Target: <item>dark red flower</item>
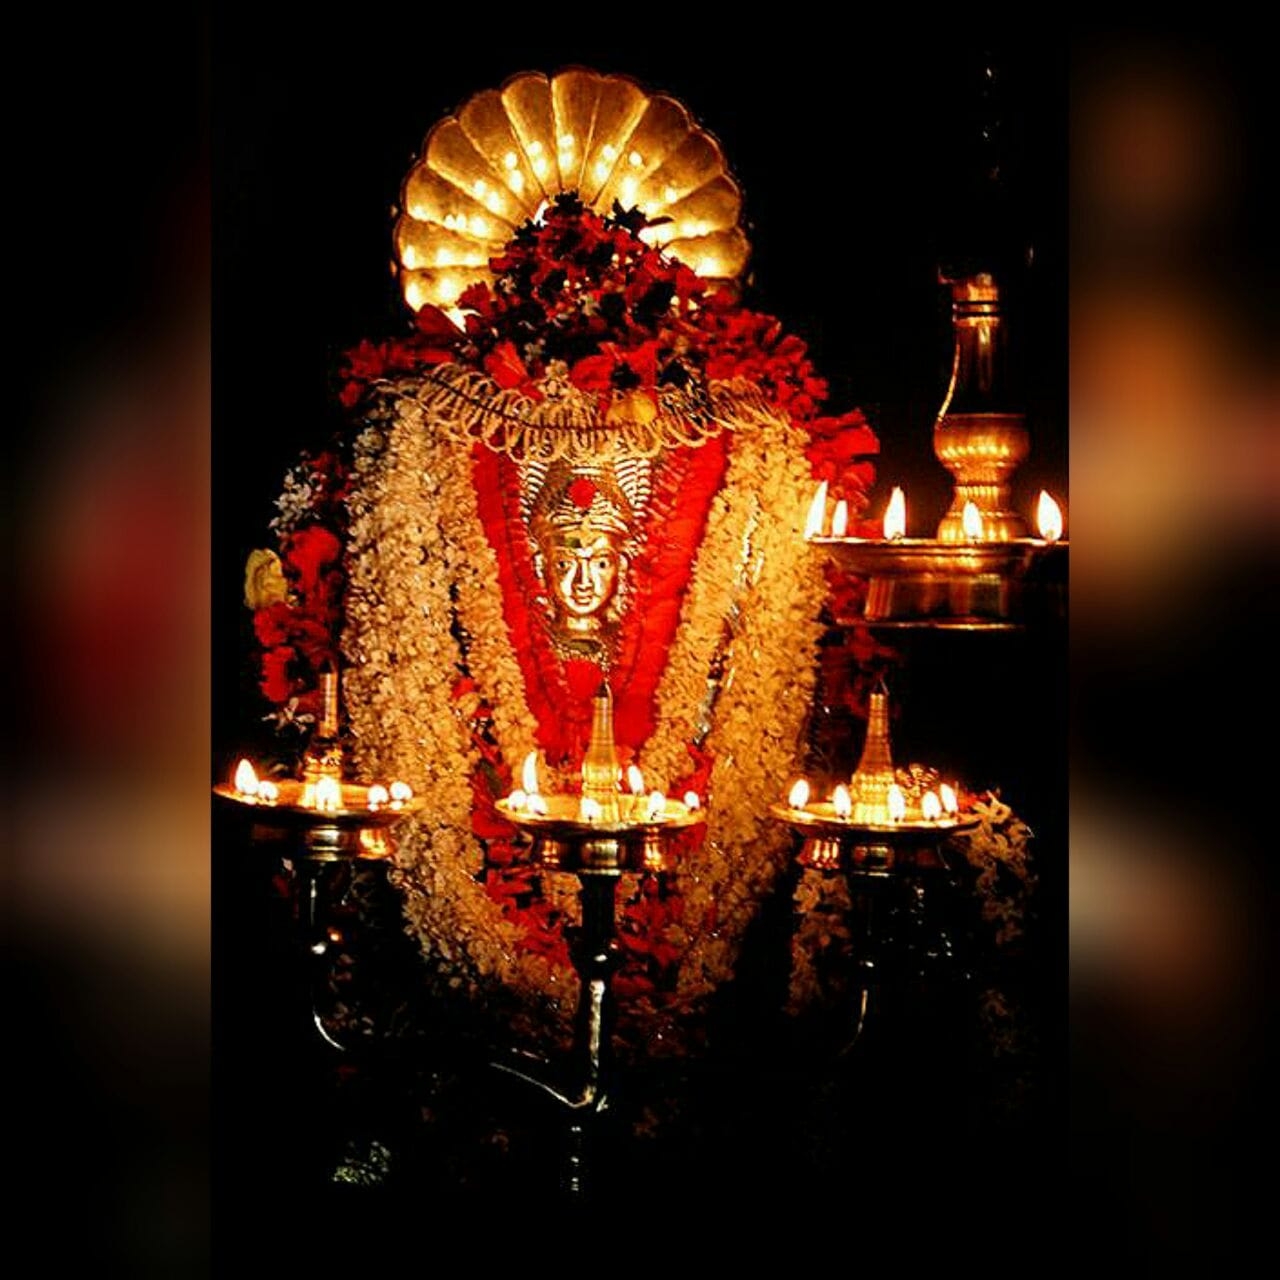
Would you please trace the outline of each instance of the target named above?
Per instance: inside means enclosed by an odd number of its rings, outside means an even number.
[[[415,315],[415,326],[418,332],[437,341],[451,342],[459,337],[461,332],[453,320],[442,309],[427,303]]]
[[[286,565],[296,573],[300,590],[306,595],[314,593],[318,587],[322,569],[336,561],[341,553],[341,544],[336,536],[328,529],[320,525],[313,525],[289,535],[285,558]]]
[[[293,690],[289,668],[298,655],[291,646],[279,646],[265,652],[263,656],[262,675],[260,686],[262,693],[267,700],[277,704],[283,704],[288,700]]]
[[[259,643],[265,648],[271,648],[284,643],[289,634],[293,611],[286,602],[277,602],[256,611],[254,615],[254,630]]]
[[[462,292],[457,303],[459,310],[473,312],[482,319],[486,319],[494,314],[494,297],[488,285],[483,282],[476,282]]]
[[[599,354],[581,359],[574,363],[570,370],[570,379],[573,385],[586,392],[600,393],[610,390],[615,362],[611,355]]]
[[[522,386],[530,380],[530,376],[513,343],[506,341],[498,345],[484,360],[485,371],[491,376],[500,388],[509,389]]]

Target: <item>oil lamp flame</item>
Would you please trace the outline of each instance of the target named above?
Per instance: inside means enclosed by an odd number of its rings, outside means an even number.
[[[413,793],[411,787],[402,781],[394,781],[390,784],[389,793],[391,801],[395,803],[402,803],[412,798]]]
[[[834,789],[832,796],[832,803],[837,818],[846,819],[852,815],[852,799],[848,789],[845,785],[841,784]]]
[[[652,821],[656,820],[664,815],[666,806],[666,797],[663,792],[655,790],[649,794],[645,820]]]
[[[537,769],[537,751],[531,751],[524,759],[521,772],[521,777],[523,789],[528,795],[533,795],[539,792]]]
[[[1047,542],[1055,542],[1061,538],[1063,531],[1063,520],[1061,510],[1058,504],[1046,491],[1042,490],[1039,496],[1037,511],[1037,521],[1041,538]]]
[[[632,795],[636,796],[643,795],[645,788],[645,784],[642,772],[634,763],[627,767],[627,777],[629,789]]]
[[[526,797],[526,807],[528,812],[532,814],[546,816],[548,813],[548,807],[545,799],[540,794],[532,793]]]
[[[903,821],[906,815],[906,799],[901,787],[894,783],[888,789],[887,801],[890,820],[895,823]]]
[[[967,500],[964,506],[962,516],[962,526],[965,537],[971,541],[978,541],[982,539],[983,530],[981,514],[972,500]]]
[[[955,814],[958,809],[958,804],[956,791],[949,784],[943,783],[939,787],[943,809],[949,814]]]
[[[374,784],[368,789],[367,800],[368,807],[372,810],[388,803],[390,795],[386,787],[381,784]]]
[[[788,805],[795,809],[802,809],[808,804],[810,796],[810,787],[807,779],[801,778],[794,783],[788,795]]]
[[[842,499],[837,502],[832,520],[831,533],[833,537],[843,537],[847,534],[849,514],[847,500]]]
[[[528,797],[524,790],[517,788],[512,791],[507,799],[507,803],[510,808],[517,811],[523,809],[527,805]]]
[[[341,805],[341,788],[339,782],[331,777],[321,777],[316,781],[314,793],[314,805],[317,810],[324,812],[335,812]]]
[[[579,815],[581,820],[587,822],[598,822],[603,815],[603,808],[598,802],[590,797],[583,797],[580,802]]]
[[[692,791],[686,791],[683,796],[683,802],[688,809],[692,811],[700,810],[701,805],[700,798],[696,792]]]
[[[239,793],[248,796],[254,796],[258,794],[259,788],[259,780],[253,767],[247,759],[241,759],[235,771],[234,778],[234,786]]]
[[[809,540],[822,534],[824,524],[828,489],[828,482],[824,480],[820,484],[810,505],[807,516],[804,529],[804,539]]]
[[[259,781],[258,788],[258,797],[260,801],[269,804],[274,804],[278,799],[279,793],[278,788],[275,783],[267,779]]]
[[[895,540],[904,537],[906,530],[906,512],[905,495],[903,489],[899,487],[894,487],[885,514],[883,524],[883,532],[886,540]]]
[[[927,821],[938,821],[942,814],[942,804],[938,795],[931,790],[924,794],[921,800],[921,809],[922,817]]]

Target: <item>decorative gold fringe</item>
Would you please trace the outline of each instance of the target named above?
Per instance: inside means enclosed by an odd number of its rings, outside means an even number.
[[[578,461],[618,457],[654,458],[666,449],[700,445],[729,429],[769,413],[769,405],[757,389],[744,379],[710,384],[706,391],[693,393],[669,387],[659,389],[657,415],[648,421],[628,420],[602,414],[598,397],[575,388],[565,377],[546,376],[538,386],[544,398],[538,401],[519,389],[502,389],[484,373],[454,365],[442,365],[416,378],[374,383],[391,402],[418,406],[448,431],[448,438],[467,444],[477,442],[518,462]]]

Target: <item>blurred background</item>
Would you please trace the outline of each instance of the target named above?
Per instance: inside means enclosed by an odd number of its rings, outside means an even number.
[[[1072,700],[1071,920],[1074,1186],[1093,1226],[1122,1240],[1136,1256],[1229,1259],[1248,1251],[1262,1191],[1248,1155],[1272,1116],[1266,1045],[1275,970],[1270,937],[1275,840],[1266,816],[1272,771],[1280,500],[1280,392],[1275,183],[1276,113],[1264,96],[1269,67],[1247,40],[1145,38],[1079,45],[1073,69],[1071,187]]]
[[[1071,1193],[1060,1212],[1077,1246],[1098,1239],[1145,1260],[1240,1250],[1266,1185],[1248,1151],[1271,1117],[1264,1038],[1271,992],[1269,808],[1280,464],[1273,114],[1261,50],[1195,40],[1048,41],[1042,36],[918,29],[851,37],[793,9],[769,31],[656,33],[638,17],[619,33],[597,13],[471,25],[421,14],[321,30],[230,8],[211,26],[202,13],[148,17],[145,31],[116,15],[35,17],[23,49],[60,51],[29,115],[43,127],[14,129],[20,175],[11,250],[21,289],[13,370],[20,412],[7,440],[16,662],[9,664],[13,733],[4,901],[23,1112],[17,1148],[34,1224],[74,1213],[58,1240],[68,1259],[125,1261],[137,1275],[202,1275],[209,1265],[209,777],[238,734],[227,709],[242,687],[238,574],[247,548],[260,543],[284,466],[324,429],[332,359],[344,344],[397,322],[386,265],[394,185],[430,123],[472,90],[523,67],[585,61],[674,90],[721,138],[747,192],[762,302],[810,340],[841,405],[862,404],[886,443],[879,471],[924,477],[947,342],[935,270],[971,199],[965,121],[953,104],[970,54],[998,48],[1019,113],[1006,116],[1024,172],[982,225],[1008,217],[1026,254],[1030,386],[1058,405],[1069,331],[1061,293],[1033,282],[1061,277],[1070,210],[1070,535],[1072,540]],[[1036,455],[1019,476],[1027,493],[1066,473],[1067,423],[1032,404]],[[818,193],[796,193],[795,172],[825,175]]]

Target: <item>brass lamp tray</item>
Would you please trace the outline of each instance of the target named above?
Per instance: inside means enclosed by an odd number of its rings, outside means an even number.
[[[341,803],[335,810],[323,810],[301,804],[306,784],[295,779],[277,782],[278,798],[274,801],[264,801],[242,793],[231,784],[220,784],[213,787],[213,794],[253,817],[255,837],[281,835],[301,839],[307,855],[320,859],[360,858],[379,859],[389,856],[390,849],[381,832],[420,810],[421,802],[416,798],[368,807],[369,785],[341,782]]]
[[[588,822],[578,817],[580,798],[572,795],[553,795],[544,797],[549,812],[545,815],[510,806],[506,799],[496,802],[499,813],[534,838],[534,855],[546,868],[590,874],[617,874],[623,871],[668,870],[667,846],[675,833],[706,820],[701,809],[691,809],[677,801],[667,800],[660,817]]]
[[[859,823],[838,816],[831,802],[814,802],[802,810],[781,804],[770,806],[772,816],[799,828],[813,828],[818,833],[875,843],[904,842],[925,842],[972,830],[980,823],[977,817],[946,817],[931,821],[906,819],[895,823]]]
[[[947,837],[974,829],[980,821],[975,817],[947,817],[932,821],[906,819],[896,823],[860,823],[838,816],[831,802],[819,802],[802,809],[780,804],[771,806],[770,814],[790,825],[803,839],[797,860],[803,867],[830,872],[842,869],[878,878],[893,875],[898,868],[920,869],[945,866],[938,848]]]
[[[1052,580],[1065,569],[1068,543],[1026,539],[997,542],[944,542],[934,539],[866,539],[851,537],[817,536],[812,544],[825,548],[842,570],[870,578],[863,615],[836,619],[841,626],[862,622],[898,627],[947,627],[960,630],[1007,630],[1019,627],[1027,581]]]

